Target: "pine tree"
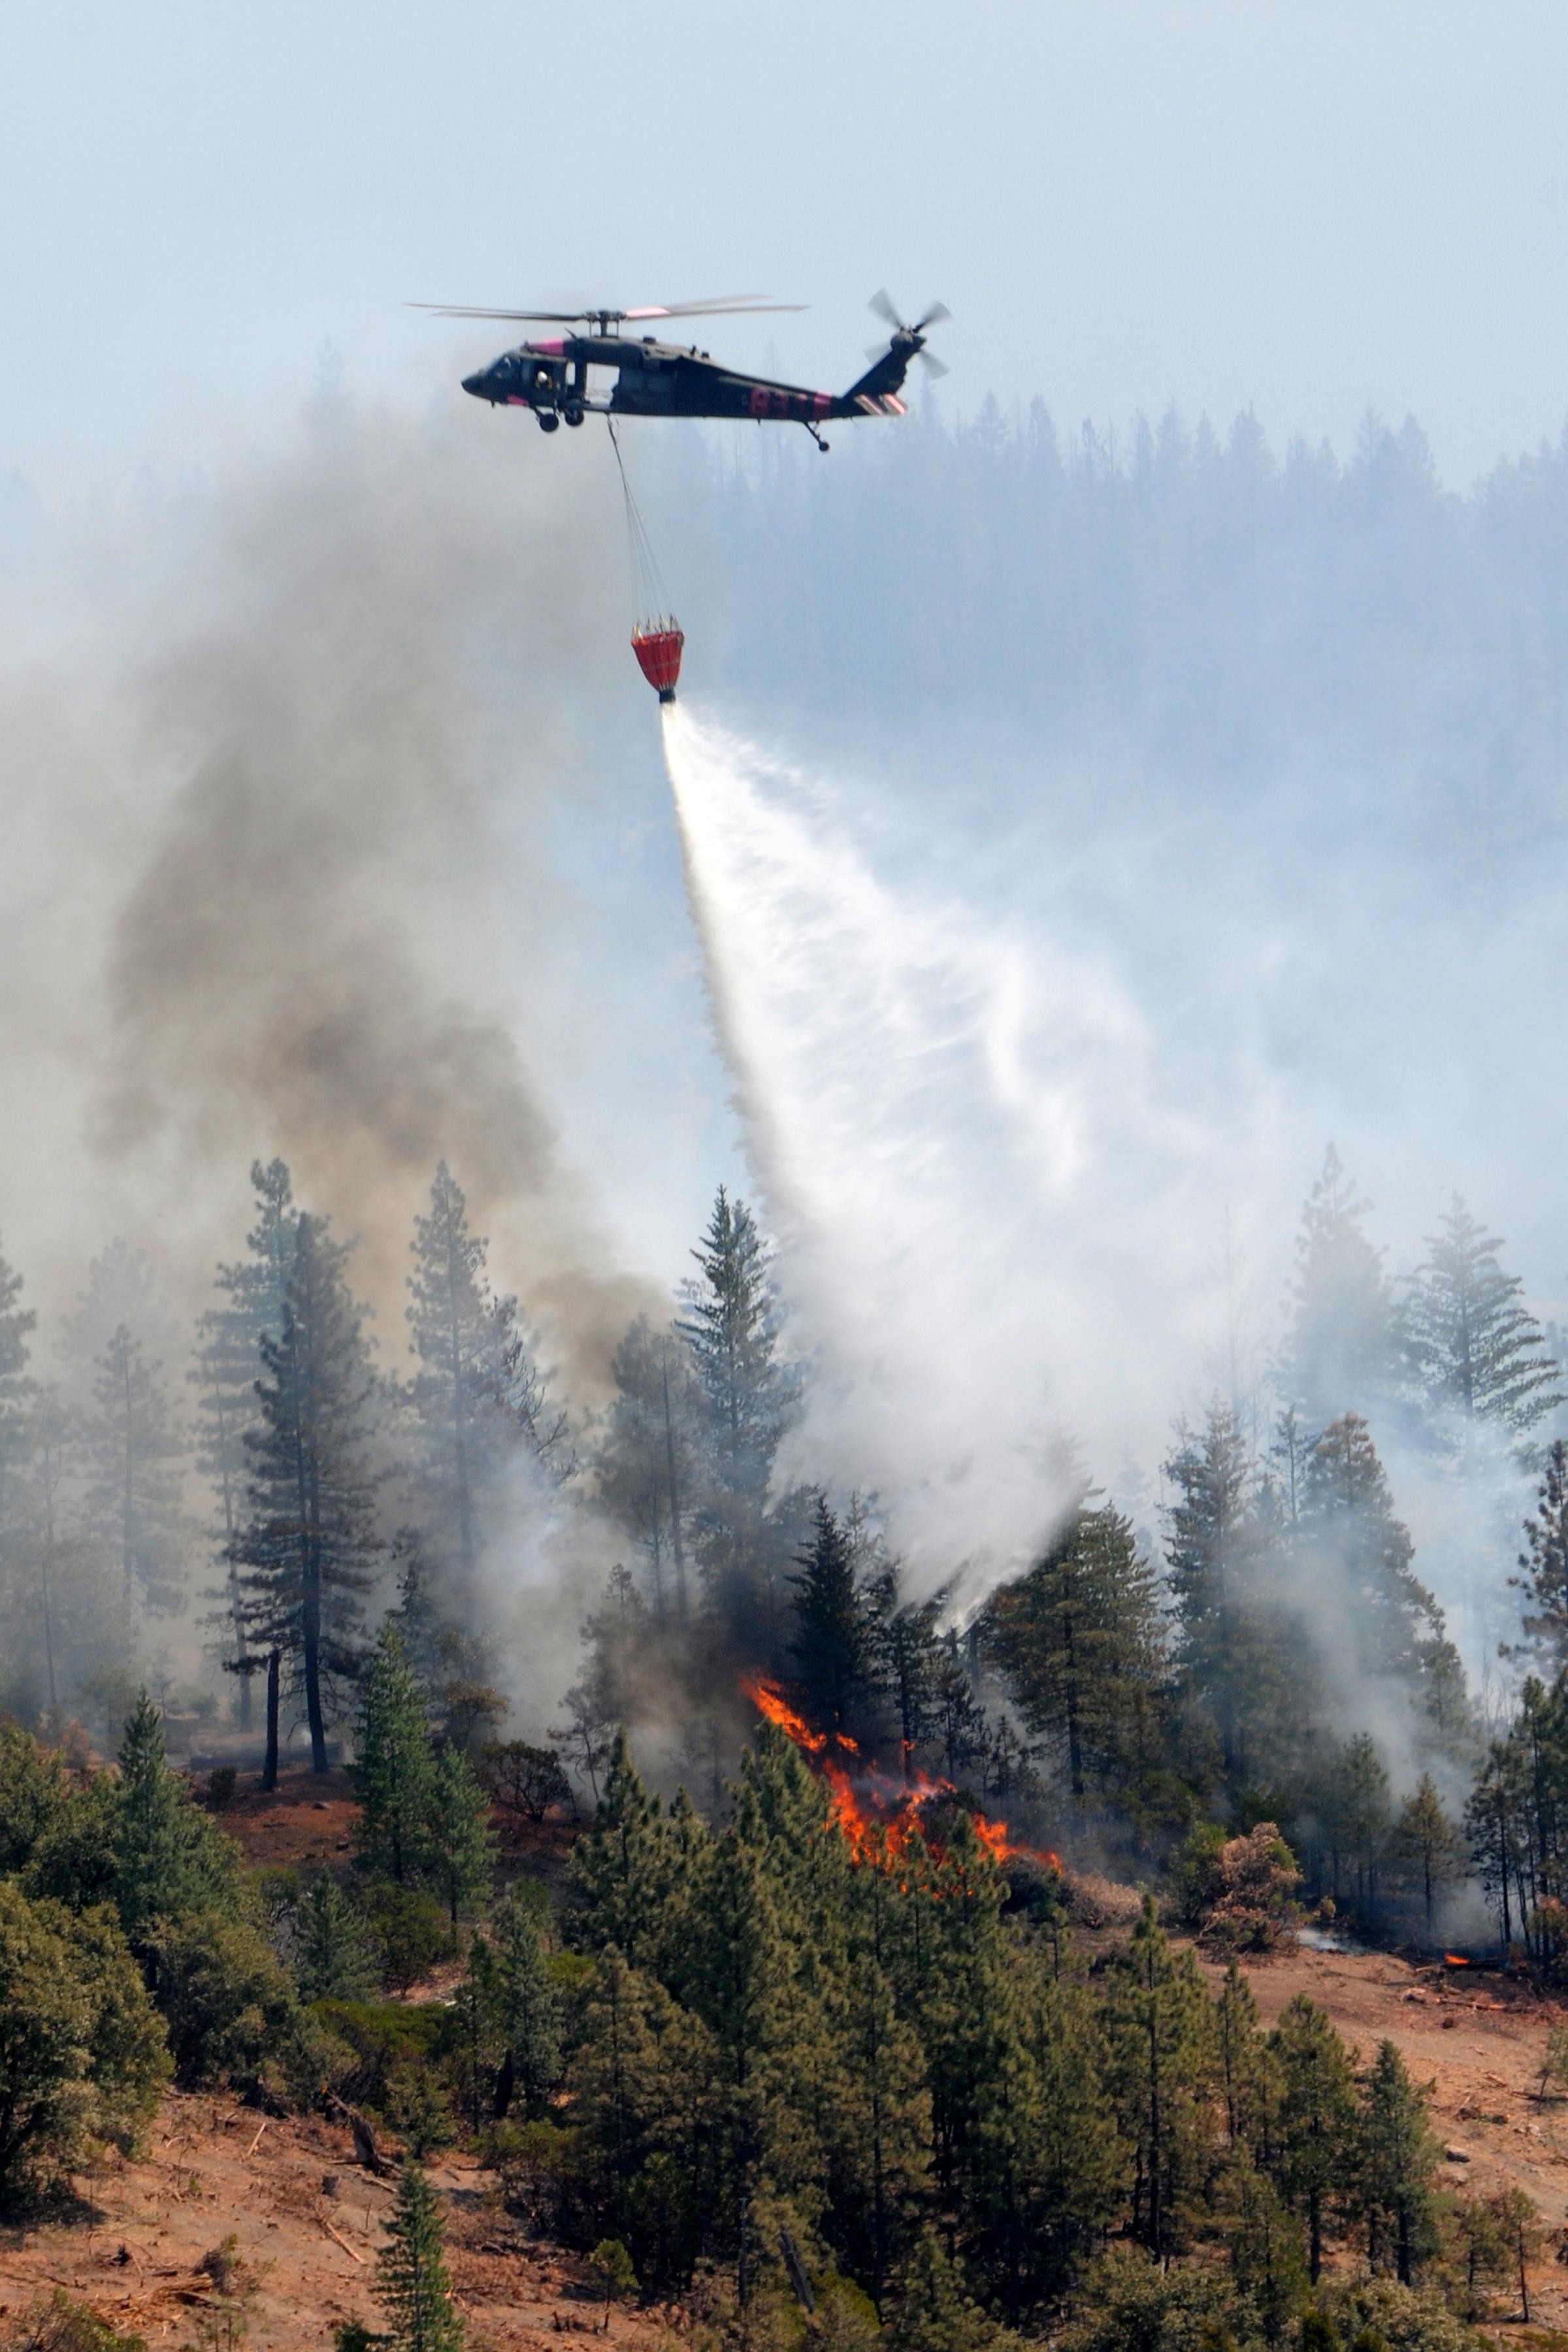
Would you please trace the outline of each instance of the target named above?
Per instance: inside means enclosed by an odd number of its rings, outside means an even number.
[[[1523,1631],[1526,1646],[1556,1675],[1568,1665],[1568,1445],[1559,1437],[1548,1448],[1538,1490],[1536,1510],[1524,1520],[1525,1549],[1518,1558],[1519,1573],[1510,1580],[1524,1593]]]
[[[816,1499],[813,1537],[809,1549],[797,1555],[794,1604],[795,1626],[791,1644],[808,1715],[815,1723],[840,1733],[847,1729],[865,1694],[868,1678],[868,1644],[864,1609],[857,1583],[854,1556],[845,1529],[821,1494]]]
[[[462,2352],[464,2324],[454,2302],[444,2256],[444,2229],[436,2195],[418,2163],[408,2161],[400,2174],[395,2207],[388,2222],[388,2241],[376,2260],[376,2292],[389,2316],[389,2338],[396,2352]]]
[[[120,1576],[126,1624],[133,1626],[139,1607],[168,1614],[179,1607],[183,1597],[186,1526],[182,1507],[184,1447],[159,1362],[147,1361],[141,1343],[123,1323],[116,1328],[94,1367],[93,1410],[85,1433],[90,1465],[83,1501],[87,1528]]]
[[[1105,2089],[1110,2060],[1096,2007],[1078,1970],[1047,1966],[1042,1949],[1031,1954],[1023,1977],[1023,2038],[1031,2068],[1025,2119],[1026,2237],[1032,2252],[1032,2271],[1024,2283],[1030,2295],[1058,2294],[1116,2214],[1126,2185],[1129,2156]]]
[[[1461,1881],[1465,1874],[1462,1843],[1455,1825],[1449,1820],[1430,1773],[1423,1773],[1414,1792],[1405,1800],[1393,1832],[1393,1852],[1421,1894],[1426,1940],[1432,1938],[1436,1899],[1444,1888]]]
[[[1346,1873],[1343,1891],[1352,1895],[1357,1906],[1376,1911],[1379,1876],[1387,1855],[1393,1825],[1390,1783],[1387,1769],[1370,1733],[1353,1735],[1335,1753],[1320,1785],[1320,1810],[1332,1860],[1332,1890],[1337,1900],[1342,1893],[1342,1869]]]
[[[1384,2267],[1391,2253],[1400,2284],[1410,2285],[1419,2266],[1436,2250],[1438,2240],[1434,2178],[1441,2156],[1428,2125],[1425,2098],[1412,2082],[1396,2046],[1387,2039],[1380,2044],[1374,2063],[1363,2089],[1356,2196],[1358,2208],[1368,2230],[1368,2255],[1373,2268]]]
[[[463,1752],[449,1743],[443,1745],[435,1758],[429,1789],[429,1807],[425,1825],[423,1874],[447,1906],[452,1927],[457,1927],[460,1911],[479,1907],[488,1895],[494,1866],[495,1846],[489,1798]]]
[[[1109,2084],[1124,2137],[1135,2152],[1138,2170],[1133,2197],[1134,2231],[1158,2262],[1180,2247],[1209,2167],[1213,2125],[1208,2095],[1214,2067],[1213,2018],[1200,1972],[1192,1952],[1174,1953],[1159,1925],[1152,1897],[1147,1895],[1128,1948],[1112,1961],[1107,1982],[1106,2031],[1110,2052]]]
[[[1285,1382],[1289,1397],[1302,1408],[1310,1425],[1320,1427],[1350,1411],[1367,1412],[1386,1393],[1392,1381],[1395,1347],[1395,1307],[1380,1251],[1367,1240],[1362,1228],[1372,1203],[1358,1194],[1331,1143],[1303,1212],[1296,1255],[1291,1327],[1286,1349]]]
[[[343,1278],[349,1245],[331,1242],[324,1220],[302,1213],[298,1220],[280,1332],[263,1339],[259,1427],[247,1436],[251,1465],[246,1523],[239,1540],[247,1630],[256,1646],[288,1658],[304,1695],[314,1770],[327,1770],[326,1728],[336,1684],[357,1672],[362,1595],[383,1547],[374,1511],[375,1479],[371,1455],[376,1391],[359,1308]]]
[[[652,1332],[645,1317],[638,1316],[619,1345],[611,1368],[616,1391],[595,1463],[596,1490],[603,1505],[640,1547],[647,1564],[655,1616],[685,1624],[689,1614],[686,1552],[687,1527],[698,1498],[697,1424],[699,1400],[689,1350],[667,1331]]]
[[[761,1642],[766,1664],[775,1664],[783,1643],[782,1591],[790,1549],[788,1514],[768,1509],[767,1492],[777,1449],[795,1406],[795,1381],[780,1359],[766,1254],[751,1213],[721,1187],[702,1243],[692,1254],[702,1279],[683,1286],[684,1315],[676,1325],[689,1350],[701,1403],[704,1494],[695,1516],[694,1530],[710,1609],[753,1657]]]
[[[474,1622],[477,1579],[486,1530],[494,1515],[498,1485],[520,1448],[560,1469],[565,1436],[564,1417],[552,1408],[515,1298],[492,1294],[487,1273],[488,1243],[468,1231],[467,1199],[443,1160],[435,1171],[428,1214],[416,1217],[407,1318],[418,1369],[408,1391],[420,1437],[418,1479],[426,1541],[457,1618],[470,1626]]]
[[[1442,1613],[1412,1569],[1414,1549],[1408,1531],[1394,1514],[1389,1488],[1369,1428],[1358,1415],[1350,1412],[1330,1425],[1312,1449],[1306,1469],[1301,1514],[1304,1558],[1310,1570],[1341,1585],[1360,1670],[1365,1676],[1403,1680],[1415,1695],[1425,1683],[1429,1645],[1443,1633]]]
[[[633,1763],[624,1728],[616,1733],[605,1789],[591,1825],[574,1850],[571,1874],[582,1905],[578,1924],[581,1942],[590,1951],[614,1945],[634,1966],[656,1948],[664,1926],[662,1915],[668,1890],[668,1848],[658,1799],[650,1799]]]
[[[252,1710],[251,1681],[263,1662],[248,1651],[238,1545],[248,1472],[247,1436],[258,1426],[257,1384],[262,1373],[261,1340],[279,1334],[298,1219],[288,1166],[276,1157],[270,1163],[253,1162],[249,1178],[257,1196],[257,1222],[247,1237],[248,1258],[218,1265],[215,1281],[221,1301],[199,1318],[195,1364],[187,1376],[195,1399],[197,1469],[211,1484],[216,1507],[215,1546],[223,1567],[224,1585],[205,1597],[222,1604],[213,1622],[225,1629],[227,1667],[239,1677],[239,1727],[248,1731]]]
[[[1130,1522],[1110,1507],[1076,1511],[1029,1576],[998,1594],[990,1612],[987,1635],[1026,1727],[1047,1744],[1071,1795],[1081,1801],[1091,1789],[1115,1790],[1125,1784],[1132,1759],[1138,1693],[1152,1691],[1163,1667],[1163,1630],[1154,1568],[1141,1553]]]
[[[1466,1422],[1492,1421],[1520,1437],[1566,1399],[1558,1383],[1560,1369],[1546,1349],[1540,1324],[1520,1302],[1524,1286],[1519,1278],[1503,1274],[1498,1260],[1501,1239],[1487,1234],[1457,1192],[1436,1236],[1427,1237],[1428,1257],[1414,1277],[1405,1318],[1405,1344],[1412,1369],[1429,1404],[1457,1413]]]
[[[1179,1616],[1178,1662],[1187,1683],[1217,1728],[1226,1773],[1243,1780],[1252,1776],[1260,1749],[1278,1759],[1291,1717],[1280,1673],[1281,1629],[1260,1604],[1259,1568],[1268,1533],[1258,1510],[1253,1475],[1241,1430],[1232,1409],[1215,1400],[1200,1433],[1180,1426],[1178,1449],[1164,1466],[1175,1492],[1169,1512],[1168,1567]],[[1291,1663],[1300,1676],[1300,1646]]]
[[[903,1779],[908,1782],[912,1777],[917,1751],[934,1734],[937,1718],[937,1693],[942,1675],[943,1653],[939,1629],[942,1604],[938,1598],[917,1603],[905,1600],[898,1561],[882,1556],[866,1584],[867,1633],[872,1675],[891,1711],[897,1730]]]
[[[329,1999],[353,2002],[374,1999],[379,1987],[375,1956],[363,1916],[328,1871],[321,1871],[310,1884],[299,1902],[294,1920],[294,1955],[296,1976],[301,1999],[308,2001]]]
[[[1226,2138],[1233,2150],[1244,2150],[1250,2163],[1261,2162],[1271,2146],[1282,2087],[1278,2063],[1261,2031],[1255,1998],[1237,1959],[1232,1957],[1215,2004],[1215,2040],[1219,2089],[1224,2109]]]
[[[427,1698],[408,1663],[398,1627],[390,1617],[384,1621],[361,1683],[356,1733],[355,1785],[362,1807],[357,1838],[361,1857],[369,1867],[405,1885],[418,1873],[434,1799],[435,1764],[430,1743]]]
[[[542,2112],[560,2076],[563,2049],[561,2000],[550,1970],[537,1906],[526,1898],[531,1891],[515,1885],[498,1906],[493,1922],[498,1958],[500,2013],[508,2068],[506,2105],[519,2098],[529,2116]]]
[[[142,1691],[126,1725],[119,1756],[119,1780],[115,1790],[113,1883],[116,1904],[128,1938],[139,1946],[154,1922],[171,1920],[233,1900],[237,1884],[234,1848],[208,1816],[194,1803],[186,1780],[167,1767],[162,1717]]]
[[[1286,2007],[1270,2039],[1270,2050],[1279,2070],[1280,2091],[1274,2168],[1285,2200],[1307,2222],[1310,2280],[1315,2288],[1321,2275],[1324,2238],[1330,2218],[1348,2197],[1357,2140],[1354,2078],[1346,2049],[1324,2011],[1304,1995],[1297,1994]]]
[[[1521,1760],[1510,1741],[1503,1739],[1491,1742],[1466,1806],[1465,1825],[1470,1853],[1483,1892],[1497,1912],[1501,1956],[1506,1962],[1514,1927],[1513,1889],[1521,1874],[1525,1843],[1523,1826],[1527,1812],[1521,1786]]]

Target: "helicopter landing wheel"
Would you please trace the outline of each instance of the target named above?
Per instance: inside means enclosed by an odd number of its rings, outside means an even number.
[[[561,421],[560,416],[554,410],[541,410],[538,415],[540,428],[545,433],[552,433],[558,430]]]
[[[564,421],[569,427],[580,427],[584,421],[585,412],[584,405],[577,402],[571,402],[564,406],[562,412]]]

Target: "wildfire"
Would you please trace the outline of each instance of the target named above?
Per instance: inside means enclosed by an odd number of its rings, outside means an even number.
[[[1445,1952],[1444,1957],[1445,1964],[1452,1968],[1467,1968],[1472,1964],[1467,1958]]]
[[[952,1783],[915,1769],[907,1779],[895,1779],[861,1755],[860,1745],[845,1734],[815,1731],[787,1702],[775,1684],[759,1677],[743,1680],[742,1689],[762,1715],[805,1753],[815,1759],[831,1793],[831,1818],[845,1837],[858,1861],[870,1856],[897,1861],[921,1829],[923,1809],[958,1793]],[[970,1816],[979,1841],[998,1864],[1021,1859],[1055,1871],[1061,1867],[1055,1853],[1012,1842],[1005,1822],[974,1811]],[[855,1759],[851,1767],[838,1760],[839,1756]]]

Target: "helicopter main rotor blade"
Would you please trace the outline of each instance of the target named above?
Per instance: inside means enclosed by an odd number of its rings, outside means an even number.
[[[879,316],[895,331],[900,329],[903,323],[886,289],[880,289],[871,298],[868,307]]]
[[[607,307],[568,313],[556,310],[527,310],[472,306],[437,305],[420,302],[406,304],[436,316],[505,321],[574,324],[603,320],[608,322],[700,316],[741,315],[752,312],[803,310],[806,306],[774,302],[760,297],[734,296],[667,306],[646,306],[626,310]]]
[[[939,301],[933,304],[915,325],[914,331],[921,332],[936,324],[950,319],[952,315],[946,305]]]
[[[714,298],[667,306],[643,306],[616,314],[629,320],[703,316],[739,315],[755,312],[794,312],[803,310],[809,306],[778,302],[754,295]]]
[[[423,302],[410,302],[404,306],[419,309],[438,317],[492,320],[500,321],[574,323],[596,313],[547,311],[538,310],[530,311],[468,306],[436,305]],[[610,312],[604,315],[619,319],[625,313]]]

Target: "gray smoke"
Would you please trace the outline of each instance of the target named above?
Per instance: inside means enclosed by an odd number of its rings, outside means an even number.
[[[122,577],[94,636],[9,688],[37,854],[13,869],[7,1065],[34,1099],[40,1149],[13,1160],[0,1217],[45,1302],[71,1292],[107,1225],[147,1244],[185,1290],[240,1242],[249,1158],[281,1151],[302,1199],[361,1238],[355,1277],[378,1304],[384,1341],[398,1350],[409,1220],[439,1156],[458,1174],[502,1285],[518,1287],[570,1387],[591,1392],[646,1286],[622,1272],[527,1066],[528,984],[571,912],[547,870],[554,803],[585,788],[574,715],[593,681],[575,649],[618,640],[621,563],[602,467],[550,465],[468,410],[437,430],[405,415],[365,414],[327,393],[284,449],[211,494],[160,537],[164,580],[132,628]]]

